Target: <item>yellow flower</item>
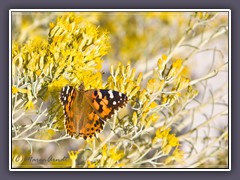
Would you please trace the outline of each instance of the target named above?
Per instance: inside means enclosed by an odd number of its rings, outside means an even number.
[[[151,101],[151,104],[149,106],[150,109],[153,109],[157,107],[159,105],[157,103],[153,101],[152,103]]]
[[[184,152],[178,148],[176,148],[173,153],[173,156],[177,159],[182,159],[184,155]]]
[[[162,56],[163,57],[159,59],[157,64],[158,68],[158,69],[161,73],[165,68],[167,57],[168,59],[167,55],[163,54]]]
[[[14,86],[12,86],[12,94],[15,94],[19,92],[18,88],[17,88]]]
[[[149,105],[149,99],[147,99],[143,104],[141,110],[142,111],[146,113],[150,110]]]
[[[177,90],[180,91],[184,89],[189,85],[190,79],[186,78],[180,76],[178,81],[179,81],[177,86]]]
[[[59,93],[63,87],[67,85],[71,85],[68,80],[63,77],[61,77],[57,80],[53,81],[47,85],[48,91],[44,94],[43,99],[47,100],[48,98],[49,100],[49,96],[50,96],[58,100],[59,97]],[[62,110],[61,111],[62,113]]]
[[[162,97],[162,104],[167,104],[168,100],[168,99],[167,95],[163,94]]]
[[[127,95],[129,95],[135,86],[135,83],[134,82],[129,80],[126,85],[126,90],[125,90]]]
[[[142,73],[140,72],[137,78],[136,83],[138,85],[140,85],[141,82],[143,77]]]
[[[90,168],[96,168],[96,163],[90,162],[92,161],[87,161],[87,167]]]
[[[169,154],[172,148],[172,146],[168,145],[167,145],[163,147],[162,150],[163,154],[167,155],[168,154]]]
[[[102,88],[102,75],[100,71],[102,64],[102,57],[107,54],[109,47],[110,49],[108,36],[106,32],[100,31],[98,27],[88,22],[84,18],[80,18],[73,13],[67,13],[57,19],[56,22],[49,23],[50,30],[48,40],[41,37],[36,37],[30,40],[25,44],[15,43],[13,45],[13,71],[15,72],[17,68],[22,68],[23,75],[30,79],[30,84],[32,84],[36,77],[39,78],[44,78],[40,82],[38,86],[49,90],[47,91],[41,91],[41,97],[48,97],[48,93],[55,94],[53,98],[57,98],[58,95],[61,88],[66,85],[70,85],[77,86],[84,82],[86,89],[91,88]],[[12,93],[21,92],[13,87]],[[26,107],[33,107],[30,100]],[[36,97],[35,93],[33,97]]]
[[[137,119],[138,121],[136,110],[133,114],[132,119],[134,127],[135,126],[137,125]]]
[[[154,124],[159,119],[159,115],[157,113],[153,113],[149,114],[145,112],[142,114],[141,120],[141,124],[144,125],[145,125],[146,129],[147,128]],[[155,107],[151,107],[151,106],[150,104],[150,108],[153,108]]]
[[[180,59],[177,59],[174,63],[173,61],[172,67],[178,69],[182,66],[182,62],[184,62]]]
[[[167,128],[165,126],[161,126],[163,127],[158,128],[156,132],[156,137],[159,138],[164,138],[168,137],[170,130],[170,128],[165,129]]]
[[[32,100],[30,100],[26,103],[25,108],[27,110],[34,109],[35,107],[34,106],[34,102],[33,104]]]
[[[163,137],[162,139],[162,143],[161,147],[163,148],[167,146],[168,144],[168,142],[167,137]]]
[[[147,88],[147,89],[150,94],[154,92],[155,92],[156,83],[156,79],[150,79],[149,81],[148,79]]]
[[[41,72],[41,70],[38,70],[34,73],[38,76],[40,76]]]
[[[167,78],[168,80],[172,80],[170,79],[174,78],[179,75],[179,74],[182,70],[183,68],[182,64],[182,60],[180,59],[178,59],[174,62],[173,62],[171,67],[168,73]]]
[[[141,118],[141,123],[142,125],[146,125],[146,121],[147,113],[145,112],[143,112]]]
[[[153,123],[157,122],[157,121],[160,117],[161,116],[157,113],[153,113],[149,116],[149,120],[153,122]]]
[[[206,20],[212,18],[215,14],[215,12],[196,12],[195,15],[199,20]]]
[[[137,78],[137,80],[135,80],[135,68],[131,69],[130,64],[129,62],[126,67],[122,65],[119,63],[115,71],[114,70],[113,66],[110,67],[110,71],[111,75],[108,79],[105,88],[112,89],[119,91],[126,94],[130,100],[131,99],[137,98],[138,95],[140,90],[140,86],[139,85],[142,80],[142,74],[140,73]]]
[[[131,73],[129,77],[130,80],[134,80],[135,76],[136,70],[137,69],[133,68]],[[131,66],[127,66],[127,67],[126,72],[128,74],[129,69],[128,71],[127,69],[131,68],[129,67]],[[139,84],[138,83],[138,85],[139,85]]]
[[[129,99],[130,98],[136,95],[139,90],[140,90],[140,86],[137,86],[129,93],[128,97],[129,95]]]
[[[179,144],[178,138],[173,134],[169,134],[167,138],[168,138],[168,144],[173,147],[180,145]]]
[[[171,156],[170,156],[165,159],[165,163],[166,165],[170,163],[175,160],[175,157]]]
[[[139,98],[139,102],[140,104],[144,103],[147,99],[146,94],[147,90],[146,89],[142,89],[144,90],[140,91]]]
[[[78,153],[79,155],[80,151],[68,151],[69,156],[72,162],[72,166],[70,167],[75,168],[76,168],[76,161],[78,157]]]
[[[50,29],[52,29],[55,25],[52,21],[49,25]]]
[[[109,154],[110,158],[114,160],[115,162],[118,161],[124,157],[124,152],[122,151],[116,151],[118,150],[114,147],[109,150]]]
[[[107,145],[105,144],[102,148],[102,154],[103,156],[107,156]]]
[[[50,129],[43,129],[39,131],[36,135],[36,138],[39,139],[44,140],[48,140],[52,139],[56,132],[52,129],[48,128]]]
[[[115,167],[120,168],[125,166],[125,164],[123,163],[118,163],[120,164],[116,164]]]
[[[160,139],[163,141],[160,141],[161,143],[162,152],[165,154],[169,154],[172,148],[178,146],[179,146],[179,141],[177,137],[173,134],[170,134],[171,129],[169,128],[165,128],[167,127],[163,126],[161,127],[156,130],[156,134],[152,141],[154,145],[156,142],[157,144],[158,139]]]
[[[163,54],[162,56],[162,60],[166,61],[168,57],[167,55]]]
[[[183,163],[183,160],[184,152],[179,149],[180,148],[175,148],[175,151],[174,149],[173,154],[165,159],[165,164],[168,164],[174,161],[177,161],[179,163]]]
[[[78,153],[79,155],[80,151],[68,151],[69,156],[72,161],[75,161],[78,157]]]
[[[185,66],[184,66],[181,72],[181,75],[185,77],[190,77],[191,73],[190,72],[190,68]]]
[[[106,144],[102,147],[102,156],[100,160],[100,166],[103,167],[108,155],[108,148]]]
[[[12,86],[12,93],[15,94],[19,92],[22,93],[28,93],[28,90],[27,89],[17,88],[14,86]]]

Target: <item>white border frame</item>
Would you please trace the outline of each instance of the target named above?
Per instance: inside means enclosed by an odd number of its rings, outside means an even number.
[[[231,10],[229,9],[10,9],[9,12],[9,171],[231,171]],[[143,169],[145,168],[137,169],[114,169],[116,168],[108,169],[71,169],[67,169],[63,168],[59,169],[51,168],[53,169],[43,169],[45,168],[39,169],[23,169],[25,168],[20,169],[12,168],[12,155],[11,149],[12,151],[11,127],[12,115],[11,108],[12,104],[11,95],[11,77],[12,73],[11,64],[12,63],[11,58],[11,44],[12,46],[11,32],[12,12],[30,12],[28,11],[35,12],[33,11],[40,12],[54,12],[52,11],[59,12],[110,12],[108,11],[115,12],[152,12],[157,11],[168,12],[172,11],[177,12],[186,12],[195,11],[204,12],[208,11],[215,12],[219,12],[223,11],[229,13],[228,20],[229,27],[228,34],[229,32],[228,43],[228,75],[229,79],[228,86],[229,84],[228,99],[228,120],[229,134],[228,132],[229,140],[229,154],[228,152],[229,168],[227,169],[194,169],[186,168],[182,169],[180,168],[164,169],[166,168],[160,169]]]

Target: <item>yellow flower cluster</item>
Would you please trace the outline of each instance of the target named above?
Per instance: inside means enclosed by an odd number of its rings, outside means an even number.
[[[109,145],[105,144],[102,148],[100,158],[99,160],[93,162],[89,161],[87,161],[87,167],[90,168],[100,168],[98,167],[112,168],[123,167],[124,165],[123,163],[119,163],[119,162],[125,155],[123,151],[122,150],[118,150],[117,147],[112,146],[114,145]]]
[[[70,14],[57,19],[56,24],[50,24],[51,29],[49,34],[50,38],[50,42],[49,49],[52,54],[54,59],[59,59],[56,63],[57,68],[54,75],[54,79],[59,80],[53,84],[48,85],[54,87],[66,79],[71,82],[72,85],[78,85],[84,82],[86,89],[91,88],[96,88],[102,87],[102,76],[100,72],[102,62],[102,58],[107,52],[109,48],[108,36],[107,36],[106,32],[101,32],[99,28],[94,25],[90,23],[85,21],[81,16],[75,16],[74,14]]]
[[[176,149],[173,151],[172,155],[166,158],[165,160],[165,164],[169,164],[175,161],[175,162],[179,163],[183,163],[184,152],[178,148],[174,148]]]
[[[28,93],[28,90],[26,89],[18,88],[14,86],[12,88],[12,94],[17,94],[18,92],[23,93]]]
[[[189,72],[187,68],[183,65],[183,61],[180,59],[178,59],[172,62],[170,67],[168,69],[168,57],[164,54],[158,61],[158,67],[156,72],[155,75],[159,77],[161,82],[162,82],[161,89],[161,104],[170,107],[172,106],[172,108],[185,101],[189,100],[189,96],[191,100],[194,97],[198,94],[198,90],[193,90],[192,86],[190,85]]]
[[[48,41],[45,39],[38,37],[30,40],[26,43],[22,45],[18,43],[13,43],[12,50],[13,62],[12,68],[13,76],[18,76],[22,75],[29,86],[28,88],[37,82],[36,89],[31,92],[33,97],[37,97],[37,95],[41,95],[41,97],[47,97],[47,93],[52,93],[53,97],[57,98],[60,90],[64,86],[68,84],[70,85],[77,86],[83,82],[86,88],[102,88],[102,74],[100,71],[102,63],[102,57],[107,53],[110,46],[107,34],[94,25],[84,20],[81,16],[77,16],[73,14],[67,14],[58,18],[55,23],[50,23],[50,28]],[[22,92],[17,90],[16,87],[13,87],[13,93]],[[30,98],[26,108],[32,107]],[[46,92],[42,94],[38,92]]]
[[[159,128],[158,128],[155,134],[155,136],[152,141],[153,145],[159,142],[160,140],[161,146],[161,151],[162,151],[164,155],[168,155],[168,156],[165,161],[166,164],[168,164],[173,161],[175,160],[179,162],[182,160],[183,156],[183,150],[182,152],[179,148],[180,144],[178,139],[175,135],[170,133],[171,129],[164,126],[163,126]],[[175,148],[171,156],[170,153],[173,148]]]
[[[189,84],[190,80],[189,80],[187,72],[187,68],[183,65],[183,61],[181,59],[171,62],[166,55],[162,55],[157,64],[157,69],[153,73],[152,77],[148,79],[146,84],[146,88],[141,89],[140,86],[143,78],[141,73],[135,78],[136,69],[131,67],[129,62],[126,67],[120,64],[119,63],[115,71],[112,65],[110,71],[111,76],[108,79],[106,86],[106,88],[116,90],[126,94],[131,101],[130,102],[134,110],[135,110],[132,115],[132,123],[135,127],[139,125],[142,126],[149,127],[159,120],[160,117],[159,110],[164,107],[174,107],[173,105],[177,106],[182,100],[187,101],[191,96],[191,99],[197,95],[197,91],[192,89],[192,88]]]
[[[80,152],[81,151],[69,151],[68,154],[70,158],[71,162],[72,160],[71,164],[71,168],[76,168],[76,161]]]
[[[132,121],[135,126],[139,124],[137,123],[141,123],[138,125],[145,126],[146,129],[152,125],[157,122],[157,121],[160,117],[159,113],[157,112],[153,112],[153,109],[157,107],[157,106],[156,102],[153,102],[149,103],[149,100],[146,100],[143,105],[142,108],[137,111],[135,111],[133,112]]]
[[[116,149],[118,148],[113,146],[104,145],[102,149],[102,159],[101,157],[100,164],[101,166],[105,165],[105,167],[119,167],[119,160],[121,160],[124,156],[124,152],[120,150]]]
[[[195,12],[195,17],[199,19],[199,21],[204,20],[205,20],[212,18],[215,14],[216,16],[216,12]]]
[[[31,87],[28,87],[28,89],[18,88],[14,86],[12,86],[12,93],[13,95],[17,95],[19,93],[23,94],[24,96],[26,93],[27,101],[24,107],[26,108],[24,109],[34,109],[34,104],[32,100],[33,100],[32,91],[31,92]]]
[[[141,105],[138,107],[139,111],[138,113],[136,112],[133,113],[132,120],[133,125],[136,126],[140,121],[140,124],[145,126],[148,127],[150,126],[152,122],[156,122],[159,118],[159,114],[157,113],[153,113],[150,115],[147,114],[158,105],[153,100],[152,103],[147,95],[148,91],[153,93],[153,91],[158,91],[161,87],[161,85],[157,85],[157,89],[154,84],[155,82],[154,80],[150,80],[146,89],[141,90],[140,85],[142,81],[142,73],[139,73],[136,77],[136,69],[131,67],[130,63],[128,63],[126,67],[120,64],[119,63],[115,71],[112,65],[110,71],[111,75],[108,79],[106,86],[106,88],[113,89],[121,92],[126,94],[131,103],[133,107],[137,104]]]
[[[139,73],[137,77],[138,78],[135,78],[136,70],[137,69],[133,68],[131,70],[131,66],[129,62],[128,63],[126,67],[122,65],[119,63],[115,71],[113,65],[110,67],[110,71],[111,77],[110,75],[107,81],[106,88],[116,90],[126,94],[127,95],[129,99],[131,99],[139,92],[140,88],[140,84],[142,80],[142,73]]]

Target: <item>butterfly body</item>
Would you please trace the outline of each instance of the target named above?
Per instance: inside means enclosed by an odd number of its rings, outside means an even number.
[[[106,120],[110,119],[115,112],[115,111],[127,104],[127,96],[124,94],[116,91],[103,89],[95,90],[96,89],[84,90],[83,84],[77,89],[72,86],[67,86],[63,87],[60,93],[60,100],[63,106],[65,117],[65,126],[67,133],[72,137],[78,138],[82,136],[85,140],[86,138],[94,136],[102,130]]]

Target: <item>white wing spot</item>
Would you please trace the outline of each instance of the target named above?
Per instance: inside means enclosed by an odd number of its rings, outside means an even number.
[[[67,87],[66,94],[68,94],[69,89],[70,89],[68,85]]]
[[[119,96],[122,97],[122,93],[119,93]]]
[[[109,90],[108,93],[109,94],[111,99],[115,98],[114,97],[112,90]]]
[[[116,105],[116,101],[113,101],[113,105]]]
[[[102,94],[99,90],[97,93],[100,100],[101,98],[102,100]]]

